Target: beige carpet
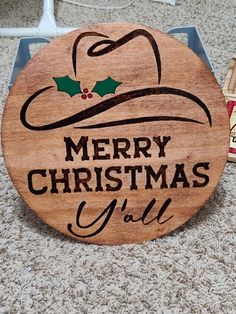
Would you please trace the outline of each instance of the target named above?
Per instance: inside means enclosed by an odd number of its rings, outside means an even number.
[[[235,237],[236,215],[236,164],[228,163],[221,181],[209,203],[191,221],[168,236],[139,245],[130,245],[114,247],[87,245],[66,238],[41,222],[23,203],[12,186],[1,157],[1,214],[0,225],[1,235],[0,262],[0,313],[72,313],[187,313],[236,313]],[[56,14],[59,25],[78,26],[95,22],[124,21],[142,23],[165,31],[174,26],[193,25],[197,26],[216,70],[216,76],[221,85],[227,71],[228,61],[236,51],[236,0],[219,0],[177,0],[176,7],[149,0],[141,0],[126,9],[109,11],[82,8],[56,1]],[[8,26],[36,25],[40,15],[40,1],[21,1],[5,0],[0,2],[0,26]],[[0,93],[1,113],[7,94],[7,84],[17,43],[16,39],[2,38],[0,42]],[[125,1],[110,0],[106,3],[115,4],[125,3]],[[94,1],[83,1],[83,3],[105,3],[100,0]]]

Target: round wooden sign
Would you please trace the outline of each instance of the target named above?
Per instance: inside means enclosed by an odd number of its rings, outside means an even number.
[[[17,190],[29,207],[44,221],[64,234],[85,242],[104,244],[116,244],[140,242],[167,234],[191,218],[203,205],[216,187],[226,162],[229,139],[229,124],[223,95],[216,80],[207,67],[189,48],[177,40],[156,30],[133,24],[100,24],[77,30],[55,40],[42,49],[27,65],[19,75],[9,95],[4,112],[2,130],[2,141],[6,166]]]

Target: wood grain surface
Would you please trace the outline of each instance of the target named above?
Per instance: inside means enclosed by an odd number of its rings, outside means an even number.
[[[92,25],[70,33],[53,41],[41,50],[26,66],[18,77],[9,95],[4,111],[2,127],[2,142],[5,162],[13,183],[27,205],[44,221],[64,234],[81,241],[102,244],[117,244],[141,242],[165,235],[190,219],[206,202],[216,187],[225,165],[229,144],[229,124],[224,97],[216,80],[206,65],[183,43],[159,31],[135,24],[115,24]]]

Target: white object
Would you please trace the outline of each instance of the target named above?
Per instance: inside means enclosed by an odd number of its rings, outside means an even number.
[[[16,37],[50,37],[59,36],[76,29],[76,28],[57,27],[54,12],[54,0],[44,0],[43,7],[43,14],[40,21],[38,27],[20,28],[0,28],[0,36]],[[86,4],[78,3],[72,0],[62,0],[76,5],[94,8],[103,9],[118,9],[125,8],[129,6],[134,3],[134,0],[130,0],[126,5],[114,7],[107,7],[91,6]],[[154,0],[158,1],[175,5],[175,0]]]
[[[83,3],[81,3],[76,0],[62,0],[62,1],[79,6],[87,8],[97,9],[108,10],[119,9],[123,9],[128,7],[133,4],[135,0],[132,0],[127,3],[127,4],[116,6],[105,6],[95,5]],[[173,0],[169,0],[171,1]]]
[[[174,5],[176,4],[176,0],[153,0],[156,2],[160,2],[169,4]]]
[[[6,36],[11,37],[53,37],[62,35],[76,29],[76,28],[57,27],[54,12],[54,0],[44,0],[43,5],[43,14],[39,23],[38,27],[20,28],[0,28],[0,37]],[[86,4],[78,3],[72,0],[62,0],[67,2],[81,6],[102,9],[118,9],[125,8],[129,6],[134,3],[134,0],[130,0],[126,5],[114,7],[109,7],[91,6]],[[176,1],[174,0],[168,0],[171,1]]]
[[[55,18],[54,13],[54,0],[44,0],[43,7],[43,14],[42,16],[38,27],[22,28],[0,28],[0,36],[6,36],[13,37],[17,36],[22,37],[50,37],[59,36],[76,29],[76,28],[57,27]]]

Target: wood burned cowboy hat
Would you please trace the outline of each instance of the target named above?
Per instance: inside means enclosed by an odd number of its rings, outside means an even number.
[[[83,32],[76,37],[71,48],[71,65],[73,69],[73,78],[66,73],[60,77],[51,77],[51,85],[43,87],[36,91],[23,103],[20,115],[23,124],[27,129],[40,131],[54,129],[72,125],[77,128],[86,129],[95,128],[97,129],[122,125],[164,121],[186,122],[191,123],[204,124],[206,120],[209,126],[213,125],[211,115],[205,103],[197,96],[187,90],[181,89],[174,86],[166,86],[162,80],[162,67],[161,54],[157,41],[149,31],[141,28],[134,30],[115,40],[104,34],[92,31]],[[103,80],[97,81],[90,91],[87,87],[82,88],[81,81],[77,80],[76,77],[80,70],[77,64],[80,53],[80,45],[83,40],[91,39],[95,39],[95,43],[87,48],[87,56],[96,59],[105,55],[110,56],[120,49],[131,43],[140,37],[146,40],[152,51],[152,57],[155,64],[156,76],[156,86],[145,87],[145,88],[132,87],[127,92],[119,93],[118,87],[127,82],[116,81],[113,77],[109,76]],[[191,106],[197,106],[204,114],[206,119],[197,120],[187,116],[184,113],[179,116],[155,114],[155,115],[128,118],[124,119],[116,119],[112,121],[99,122],[100,114],[129,101],[154,95],[168,95],[190,101]],[[27,113],[30,108],[38,97],[53,90],[54,93],[65,93],[71,98],[80,95],[75,101],[79,103],[88,99],[92,100],[95,94],[99,96],[98,100],[89,107],[83,110],[80,110],[74,114],[52,122],[39,125],[35,125],[27,119]],[[96,124],[90,124],[86,121],[91,117],[96,117]],[[80,122],[86,122],[81,127]],[[159,108],[157,113],[161,112],[161,108]],[[111,67],[108,63],[106,67]],[[136,112],[140,109],[136,107]],[[116,64],[116,68],[120,66]]]

